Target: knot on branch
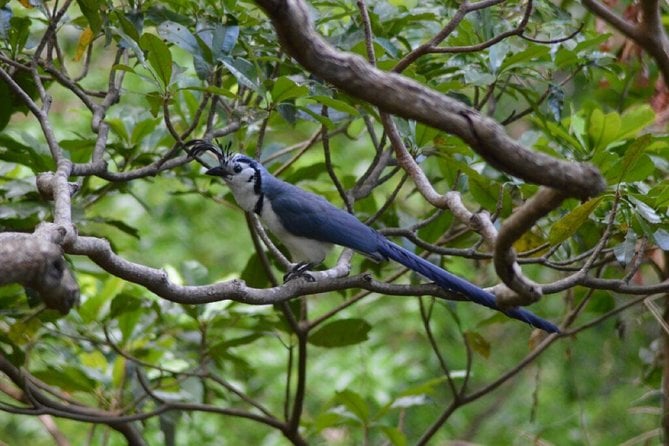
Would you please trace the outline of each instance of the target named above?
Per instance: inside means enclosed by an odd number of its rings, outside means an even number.
[[[55,180],[56,175],[52,172],[44,172],[37,175],[36,179],[36,183],[37,189],[40,194],[42,198],[48,201],[52,201],[55,199],[54,188]],[[80,186],[76,183],[68,182],[70,196],[72,196],[79,190]]]
[[[34,235],[15,233],[0,234],[0,285],[19,283],[28,289],[29,293],[36,293],[48,308],[55,309],[66,315],[74,305],[78,304],[79,298],[79,287],[73,275],[68,268],[60,246],[50,241]]]
[[[513,289],[505,284],[499,284],[492,288],[492,292],[495,296],[497,306],[502,309],[508,309],[520,306],[525,306],[530,305],[539,301],[543,295],[542,290],[540,285],[530,281],[522,275],[518,275],[514,277],[521,280],[512,282]]]

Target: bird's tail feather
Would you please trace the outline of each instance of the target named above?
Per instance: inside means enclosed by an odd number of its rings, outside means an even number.
[[[559,333],[558,327],[527,310],[520,308],[501,309],[497,306],[495,296],[487,292],[463,279],[452,274],[403,248],[387,240],[378,251],[383,255],[401,264],[433,281],[442,288],[461,293],[473,302],[501,312],[512,318],[522,321],[550,333]]]

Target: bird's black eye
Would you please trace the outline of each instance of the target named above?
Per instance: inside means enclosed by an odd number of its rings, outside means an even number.
[[[242,169],[241,165],[237,164],[233,167],[234,174],[235,173],[239,173],[243,170]]]

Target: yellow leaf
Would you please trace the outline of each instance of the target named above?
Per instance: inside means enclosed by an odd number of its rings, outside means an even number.
[[[539,234],[533,230],[525,233],[513,244],[514,249],[519,253],[523,253],[535,250],[543,245],[546,245],[546,247],[540,250],[535,251],[530,257],[540,257],[548,251],[550,246],[547,244],[546,239]]]
[[[30,2],[30,0],[19,0],[19,1],[25,8],[32,9],[34,7]]]
[[[74,57],[74,61],[80,61],[87,49],[90,44],[92,43],[94,36],[93,32],[90,27],[86,27],[81,34],[77,45],[76,52]]]
[[[491,346],[489,342],[480,334],[476,332],[470,331],[465,331],[464,334],[465,340],[470,348],[474,351],[479,354],[486,359],[488,359],[491,351]]]

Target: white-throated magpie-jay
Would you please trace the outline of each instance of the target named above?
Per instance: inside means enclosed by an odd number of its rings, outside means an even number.
[[[206,174],[221,177],[229,187],[238,205],[246,211],[256,213],[273,234],[278,237],[290,252],[293,261],[299,263],[295,271],[301,272],[312,266],[320,264],[334,244],[353,249],[376,261],[391,259],[431,280],[444,289],[460,293],[475,303],[500,311],[508,316],[522,321],[548,332],[560,332],[555,325],[522,308],[501,309],[497,306],[495,296],[431,263],[394,243],[349,213],[337,208],[323,198],[274,177],[257,161],[244,155],[224,151],[212,144],[203,140],[193,140],[185,145],[190,148],[189,155],[195,157],[204,152],[213,152],[216,156],[219,164],[208,169]]]

